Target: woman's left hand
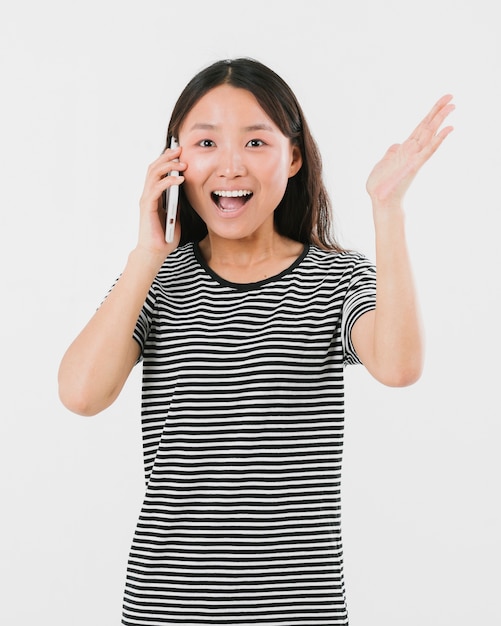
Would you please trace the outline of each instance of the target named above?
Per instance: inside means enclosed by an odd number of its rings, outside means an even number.
[[[376,164],[367,181],[366,187],[375,207],[380,206],[391,208],[400,208],[406,191],[423,164],[430,158],[453,129],[452,125],[439,130],[447,116],[454,110],[455,106],[451,103],[452,95],[443,95],[406,141],[401,144],[395,144],[390,147],[382,159]]]

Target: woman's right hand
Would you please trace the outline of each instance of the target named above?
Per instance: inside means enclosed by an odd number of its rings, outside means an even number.
[[[168,149],[149,167],[140,204],[140,218],[139,239],[136,248],[129,254],[128,261],[119,279],[92,318],[71,344],[62,359],[58,374],[60,399],[67,408],[81,415],[94,415],[109,406],[117,397],[139,356],[139,345],[133,337],[138,318],[153,280],[165,259],[179,244],[181,225],[177,224],[173,243],[165,243],[165,213],[161,201],[163,192],[172,185],[183,183],[184,176],[166,176],[173,170],[184,171],[187,165],[176,161],[182,152],[180,148],[173,150]]]
[[[180,226],[178,218],[176,225],[174,239],[170,244],[165,242],[165,225],[166,217],[162,201],[162,195],[170,186],[180,184],[185,181],[183,176],[168,176],[169,172],[176,171],[181,172],[185,170],[186,164],[178,161],[182,148],[168,149],[148,167],[144,188],[140,201],[140,221],[138,247],[149,252],[164,258],[178,246],[180,238]]]

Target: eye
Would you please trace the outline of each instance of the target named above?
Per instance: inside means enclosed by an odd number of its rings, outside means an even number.
[[[215,142],[212,140],[208,139],[204,139],[199,142],[199,144],[200,146],[206,148],[214,147],[215,146]]]
[[[262,140],[258,139],[251,139],[247,144],[247,146],[252,147],[260,147],[264,145],[264,143]]]

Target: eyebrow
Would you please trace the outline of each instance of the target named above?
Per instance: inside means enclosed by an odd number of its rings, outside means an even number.
[[[264,123],[259,123],[248,126],[242,128],[245,132],[249,132],[262,130],[266,131],[273,132],[273,128],[269,125]],[[219,128],[218,126],[213,124],[207,123],[195,123],[190,130],[218,130]]]

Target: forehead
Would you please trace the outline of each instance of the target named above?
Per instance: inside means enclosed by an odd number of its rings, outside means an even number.
[[[255,96],[248,90],[227,85],[221,85],[212,89],[199,99],[186,116],[181,127],[184,130],[189,130],[195,126],[223,126],[236,125],[241,127],[258,126],[267,126],[271,129],[279,130],[260,105]]]

